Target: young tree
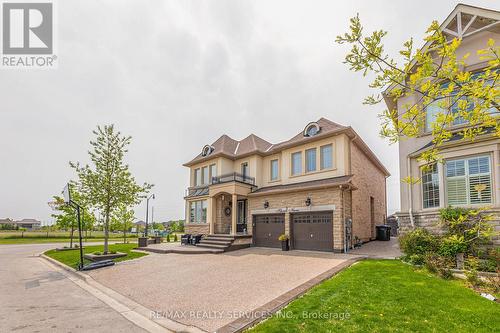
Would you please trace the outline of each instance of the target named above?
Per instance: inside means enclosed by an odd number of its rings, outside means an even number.
[[[127,231],[133,227],[134,213],[133,209],[128,209],[126,206],[122,205],[113,213],[113,223],[115,230],[119,230],[123,232],[124,243],[126,243],[126,237]]]
[[[341,44],[351,44],[351,49],[345,58],[345,62],[353,71],[362,72],[364,76],[373,74],[374,78],[369,86],[377,90],[377,94],[366,97],[363,104],[375,105],[385,99],[392,106],[381,113],[382,124],[380,134],[395,143],[402,138],[419,136],[426,120],[426,107],[434,103],[439,108],[430,124],[433,136],[433,147],[420,155],[420,160],[426,161],[429,165],[439,160],[438,148],[453,135],[450,129],[457,117],[470,125],[461,130],[462,140],[473,140],[477,136],[483,134],[487,128],[495,127],[496,135],[500,136],[500,126],[496,118],[500,110],[499,105],[500,48],[490,39],[484,49],[476,50],[480,59],[488,63],[481,73],[473,73],[466,69],[468,53],[460,57],[457,52],[461,44],[461,39],[455,38],[450,41],[443,34],[438,23],[434,21],[427,30],[425,39],[427,43],[425,47],[414,51],[412,38],[405,42],[399,53],[402,60],[401,65],[385,52],[382,39],[388,32],[379,30],[366,37],[358,15],[350,20],[350,31],[337,37],[336,41]],[[409,96],[417,96],[417,101],[405,102]],[[398,114],[397,105],[400,100],[402,109]],[[405,181],[415,182],[414,178]]]
[[[102,213],[104,226],[104,253],[108,253],[108,244],[110,220],[115,210],[122,205],[128,207],[138,203],[147,193],[153,185],[145,183],[142,185],[138,185],[129,170],[129,166],[124,162],[124,156],[131,141],[131,136],[122,136],[120,132],[115,130],[113,125],[107,125],[103,127],[99,126],[92,132],[95,136],[95,140],[90,142],[91,146],[89,153],[92,166],[69,162],[70,166],[74,168],[77,172],[82,189],[92,205]]]

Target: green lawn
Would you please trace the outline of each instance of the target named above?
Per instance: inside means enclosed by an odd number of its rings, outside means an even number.
[[[62,251],[50,250],[45,252],[46,255],[52,258],[73,268],[77,267],[79,260],[79,250]],[[132,243],[128,244],[109,244],[109,251],[123,252],[129,254],[125,257],[114,259],[115,262],[134,259],[147,255],[146,253],[138,252],[132,252],[131,250],[137,247],[137,243]],[[90,246],[84,247],[84,253],[92,253],[98,251],[103,252],[103,245],[97,245],[95,246]],[[89,263],[91,262],[85,259],[85,264]]]
[[[49,243],[70,243],[70,232],[66,231],[51,231],[47,233],[46,231],[28,231],[24,232],[18,231],[0,231],[0,244],[26,244]],[[94,231],[91,233],[87,233],[87,237],[83,234],[85,240],[89,242],[102,242],[104,239],[104,233],[101,231]],[[123,239],[123,235],[119,233],[110,233],[110,240],[115,241],[120,241]],[[127,239],[130,238],[133,242],[138,235],[131,233],[127,235]],[[73,240],[78,243],[78,233],[79,232],[75,231]]]
[[[365,260],[349,268],[314,288],[304,296],[293,302],[278,314],[253,328],[250,332],[432,332],[500,332],[500,305],[483,298],[462,285],[462,281],[447,281],[395,260]],[[343,316],[348,319],[338,319]]]

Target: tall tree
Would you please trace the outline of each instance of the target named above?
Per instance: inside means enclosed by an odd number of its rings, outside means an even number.
[[[430,165],[439,160],[438,148],[452,136],[451,128],[457,119],[470,125],[461,130],[462,140],[471,140],[484,133],[486,128],[496,128],[496,135],[500,136],[500,125],[496,118],[500,110],[499,103],[500,49],[491,38],[483,48],[476,51],[481,61],[486,62],[486,67],[480,73],[474,73],[467,69],[468,53],[460,57],[458,51],[462,42],[460,38],[447,39],[436,21],[432,22],[426,33],[426,46],[415,51],[412,38],[405,42],[398,55],[403,60],[399,63],[384,50],[383,38],[388,33],[382,30],[376,31],[366,37],[363,33],[363,28],[358,15],[350,20],[350,31],[336,38],[337,43],[351,45],[351,49],[345,57],[345,62],[353,71],[362,72],[364,76],[371,75],[375,77],[369,86],[377,90],[376,94],[366,97],[363,104],[375,105],[385,99],[391,107],[382,111],[380,115],[382,122],[380,134],[395,143],[402,138],[419,136],[426,120],[426,108],[432,104],[438,108],[430,122],[433,136],[433,147],[421,154],[419,159],[426,162]],[[416,101],[406,98],[410,96],[417,96]],[[404,179],[414,183],[417,179]],[[402,109],[398,112],[398,101]]]
[[[91,150],[88,152],[91,160],[91,166],[70,162],[70,166],[74,168],[77,172],[82,189],[92,206],[99,210],[103,216],[104,230],[104,253],[108,253],[108,246],[110,219],[115,210],[122,206],[129,207],[139,203],[153,186],[152,184],[145,183],[138,185],[129,170],[129,166],[124,161],[124,157],[127,152],[127,147],[131,141],[131,136],[124,136],[111,125],[106,125],[102,127],[98,126],[93,132],[95,136],[95,140],[91,141]]]

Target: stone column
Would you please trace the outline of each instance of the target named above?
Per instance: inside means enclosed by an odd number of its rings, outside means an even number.
[[[231,233],[232,235],[236,235],[237,221],[237,196],[236,194],[232,194],[232,215],[231,213],[232,221],[231,219],[232,224],[231,229]]]
[[[215,197],[210,197],[208,201],[207,215],[208,219],[209,227],[209,234],[214,234],[215,217],[216,207],[216,201]]]

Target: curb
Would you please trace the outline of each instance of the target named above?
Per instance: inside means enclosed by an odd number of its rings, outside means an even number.
[[[249,314],[237,319],[230,323],[218,329],[217,328],[217,333],[233,333],[240,332],[251,327],[268,318],[275,313],[284,308],[290,303],[303,295],[311,289],[322,282],[332,277],[343,270],[353,265],[359,261],[367,259],[366,255],[355,258],[347,259],[346,261],[327,271],[311,279],[304,283],[256,309],[252,310]]]

